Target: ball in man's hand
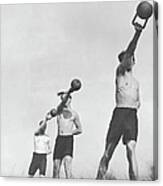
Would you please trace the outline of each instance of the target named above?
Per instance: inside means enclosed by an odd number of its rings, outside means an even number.
[[[78,79],[74,79],[73,81],[72,79],[71,86],[72,90],[75,91],[79,90],[81,87],[81,81]]]
[[[147,19],[152,15],[153,9],[152,5],[148,2],[146,1],[144,1],[140,3],[137,8],[137,12],[138,16],[142,19]]]

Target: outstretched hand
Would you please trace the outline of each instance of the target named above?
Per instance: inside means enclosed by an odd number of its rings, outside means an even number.
[[[45,120],[46,122],[52,119],[52,116],[50,112],[48,112],[45,117]]]
[[[134,26],[136,31],[142,31],[143,29],[143,28],[139,23],[135,23]]]
[[[52,109],[46,114],[45,119],[46,121],[50,120],[57,115],[57,110],[54,108]]]

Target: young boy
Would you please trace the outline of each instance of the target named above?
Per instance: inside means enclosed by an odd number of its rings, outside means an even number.
[[[34,149],[33,156],[29,169],[28,173],[29,177],[33,177],[38,169],[39,169],[39,175],[40,177],[44,177],[46,173],[47,159],[47,155],[51,153],[50,148],[50,139],[48,135],[44,133],[47,127],[47,122],[42,120],[39,124],[39,128],[34,134]]]

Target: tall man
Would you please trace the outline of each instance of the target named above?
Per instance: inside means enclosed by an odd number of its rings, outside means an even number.
[[[137,139],[138,131],[138,127],[137,110],[140,106],[139,91],[139,85],[137,81],[133,75],[132,69],[135,63],[134,51],[135,51],[138,40],[142,31],[142,27],[137,23],[135,25],[135,34],[127,49],[119,54],[118,58],[120,63],[116,70],[116,90],[115,94],[116,100],[116,108],[114,109],[108,132],[106,139],[106,143],[105,150],[100,163],[97,175],[97,179],[105,179],[105,175],[107,171],[111,158],[116,147],[122,135],[123,138],[123,143],[126,147],[128,163],[129,163],[129,179],[133,180],[137,179],[138,175],[138,170],[135,152],[136,143]]]
[[[56,139],[54,151],[53,156],[53,178],[59,178],[60,176],[60,169],[63,161],[66,178],[72,178],[72,167],[73,149],[73,145],[74,135],[77,135],[82,133],[82,129],[81,124],[79,117],[79,116],[71,107],[71,102],[72,98],[71,95],[67,95],[66,93],[62,93],[61,98],[61,107],[57,109],[56,114],[55,113],[51,114],[49,113],[48,119],[50,120],[52,117],[57,116],[58,134]]]

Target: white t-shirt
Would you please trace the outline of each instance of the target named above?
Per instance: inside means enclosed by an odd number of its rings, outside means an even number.
[[[49,153],[50,149],[49,148],[49,144],[50,140],[49,136],[45,135],[34,135],[34,152],[41,154],[45,154]]]

